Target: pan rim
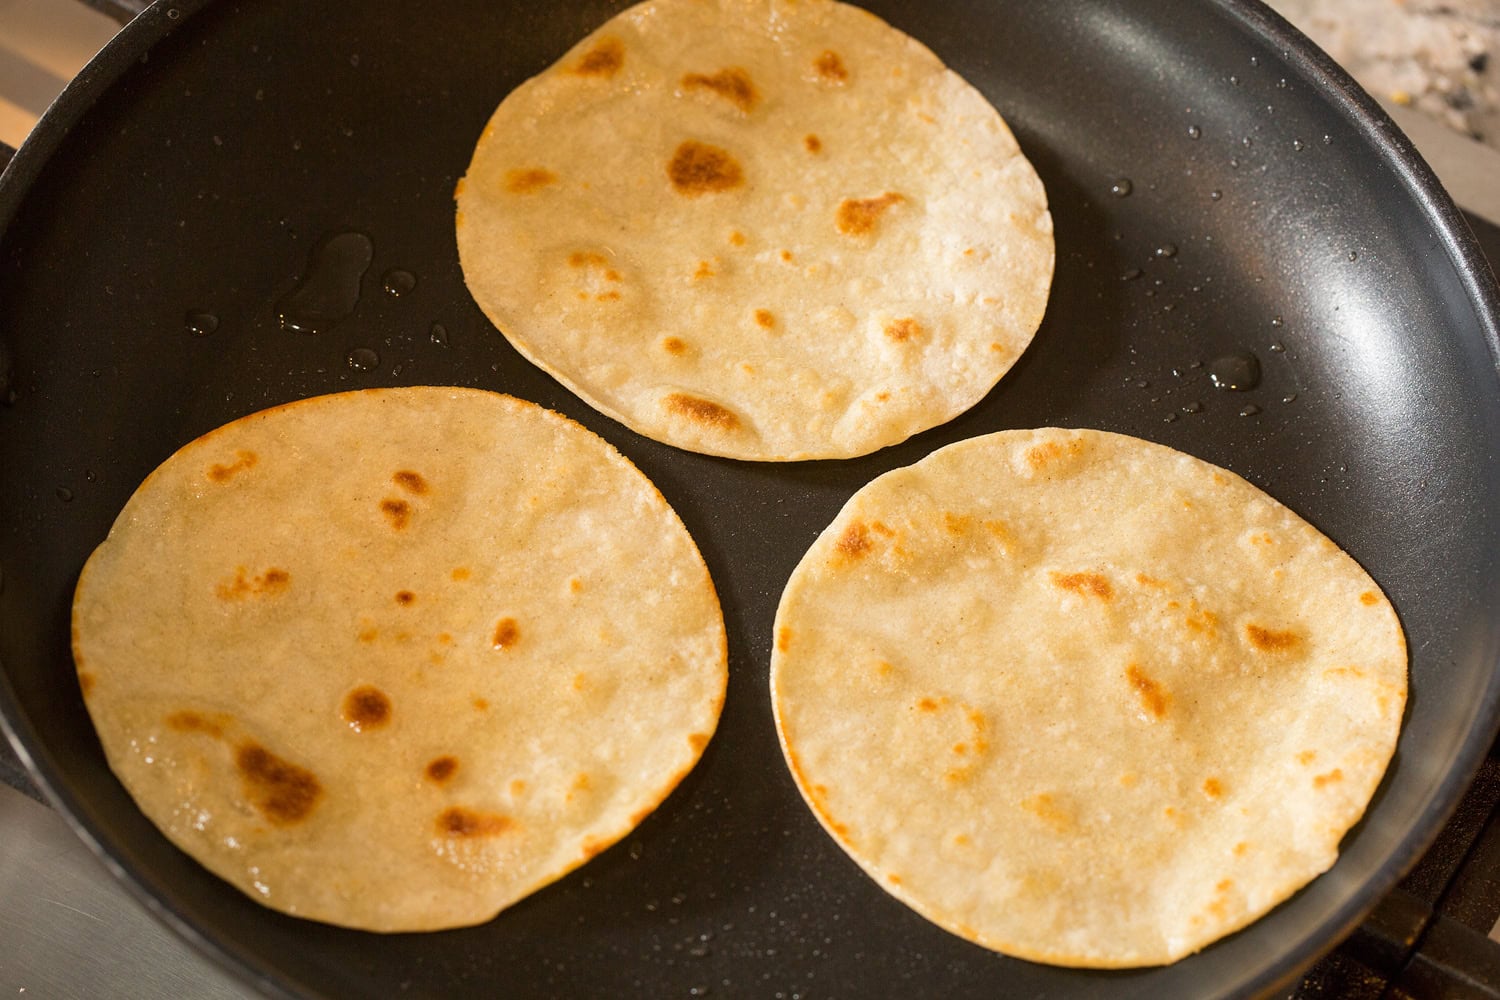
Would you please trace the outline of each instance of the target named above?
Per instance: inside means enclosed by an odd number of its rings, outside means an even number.
[[[1491,360],[1500,368],[1500,286],[1461,213],[1421,155],[1377,102],[1315,44],[1259,0],[1212,0],[1223,20],[1263,46],[1315,84],[1320,95],[1395,176],[1433,226],[1434,234],[1473,310]],[[1453,756],[1454,762],[1403,840],[1370,877],[1315,928],[1238,984],[1224,984],[1221,994],[1261,994],[1286,985],[1352,930],[1430,847],[1453,814],[1500,730],[1500,671],[1493,671],[1466,737]],[[89,817],[89,811],[63,781],[19,703],[4,664],[0,662],[0,728],[50,804],[118,880],[159,919],[198,951],[257,989],[291,997],[310,993],[309,988],[223,941],[205,934],[169,902],[170,896],[149,889],[157,880],[122,860],[106,846],[107,836]],[[123,28],[62,92],[0,175],[0,243],[38,177],[82,119],[131,67],[215,0],[159,0]]]

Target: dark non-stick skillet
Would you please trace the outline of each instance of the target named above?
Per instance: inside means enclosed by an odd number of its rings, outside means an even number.
[[[1046,183],[1056,221],[1058,268],[1047,319],[1023,360],[985,402],[950,424],[858,461],[771,466],[712,459],[649,442],[595,413],[512,351],[469,300],[455,259],[451,191],[493,106],[620,6],[604,2],[193,2],[153,7],[124,30],[51,110],[0,181],[0,341],[8,401],[0,411],[0,717],[39,786],[110,866],[166,921],[270,993],[339,995],[1153,997],[1260,993],[1284,982],[1349,930],[1430,843],[1494,738],[1500,694],[1500,387],[1495,284],[1451,203],[1399,133],[1345,75],[1264,9],[1245,0],[870,2],[870,8],[928,44],[1002,109]],[[476,929],[382,937],[298,921],[257,907],[172,848],[138,812],[106,767],[81,702],[69,655],[69,601],[78,570],[137,483],[175,448],[216,425],[272,404],[339,389],[420,382],[499,388],[569,414],[615,443],[656,482],[700,543],[725,605],[733,672],[722,726],[698,769],[632,836],[572,875]],[[860,484],[958,439],[1002,428],[1085,425],[1145,436],[1233,469],[1289,504],[1353,554],[1391,594],[1411,641],[1411,700],[1393,768],[1334,868],[1265,919],[1171,968],[1109,973],[1056,969],[999,957],[935,929],[869,882],[826,836],[799,800],[776,747],[766,686],[769,629],[782,584],[807,545]],[[282,328],[277,311],[325,239],[359,232],[374,246],[352,314],[311,335]],[[1244,392],[1215,388],[1216,362],[1248,353],[1260,362],[1260,384]],[[417,278],[400,296],[383,288],[393,269]]]

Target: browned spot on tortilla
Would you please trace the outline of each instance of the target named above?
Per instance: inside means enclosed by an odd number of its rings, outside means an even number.
[[[1035,816],[1057,832],[1065,832],[1072,827],[1072,819],[1068,812],[1057,804],[1050,794],[1043,793],[1021,801],[1022,808]]]
[[[1296,755],[1297,762],[1305,766],[1311,764],[1317,755],[1315,750],[1305,750]]]
[[[693,73],[685,74],[681,82],[686,90],[705,90],[723,98],[733,104],[742,112],[749,113],[759,101],[759,94],[746,70],[737,66],[723,69],[712,75]]]
[[[731,190],[744,184],[743,170],[739,164],[725,149],[688,139],[680,144],[668,165],[668,176],[675,189],[688,198]]]
[[[589,266],[604,267],[608,265],[608,258],[601,253],[589,251],[574,251],[568,258],[569,265],[575,268],[581,268]]]
[[[1223,793],[1223,787],[1221,782],[1217,778],[1209,777],[1203,782],[1202,789],[1205,795],[1212,799],[1216,799],[1221,797]]]
[[[835,554],[847,560],[855,560],[861,558],[872,550],[873,546],[868,528],[863,522],[853,521],[848,525],[835,544]]]
[[[238,473],[253,467],[257,464],[258,458],[255,452],[244,450],[236,450],[234,462],[226,464],[215,464],[210,467],[207,473],[209,479],[218,483],[226,482],[231,479]]]
[[[1269,629],[1249,622],[1245,627],[1246,636],[1251,645],[1261,651],[1277,653],[1291,651],[1300,646],[1302,639],[1294,631]]]
[[[1135,578],[1136,582],[1143,586],[1158,588],[1166,586],[1166,582],[1143,573],[1138,573]]]
[[[1358,596],[1361,603],[1367,606],[1373,606],[1379,602],[1378,596],[1372,591],[1365,591]]]
[[[784,626],[777,631],[776,638],[776,646],[778,650],[784,653],[789,649],[792,637],[792,630],[788,627]]]
[[[459,764],[458,759],[450,755],[444,755],[433,759],[425,766],[425,774],[428,779],[439,784],[443,784],[449,781],[457,771]]]
[[[1039,472],[1058,459],[1068,456],[1075,456],[1082,453],[1085,448],[1083,440],[1073,439],[1064,445],[1056,441],[1047,441],[1029,448],[1025,452],[1026,463],[1033,470]]]
[[[569,587],[570,591],[575,594],[583,592],[584,586],[583,582],[576,577],[569,580]]]
[[[591,49],[582,55],[571,71],[576,75],[584,76],[613,77],[623,66],[625,51],[623,44],[616,38],[603,38]]]
[[[825,50],[814,60],[814,67],[820,78],[828,82],[840,84],[847,82],[849,74],[838,53],[832,50]]]
[[[437,816],[436,825],[439,834],[456,838],[470,838],[496,836],[513,826],[511,818],[502,814],[482,812],[464,807],[456,806],[444,810]]]
[[[943,527],[947,533],[957,536],[965,535],[973,527],[973,517],[968,515],[960,515],[946,511],[943,514]]]
[[[406,501],[393,498],[385,498],[379,502],[379,509],[393,528],[399,531],[405,529],[409,523],[413,509]]]
[[[728,237],[728,242],[735,246],[743,246],[747,241],[745,235],[737,230],[733,230]]]
[[[409,470],[399,470],[393,474],[392,478],[395,483],[404,490],[415,495],[422,495],[428,493],[430,488],[424,477],[419,473]]]
[[[406,606],[411,605],[416,599],[416,595],[412,592],[408,590],[401,590],[396,593],[395,598],[396,603]]]
[[[472,697],[471,702],[472,706],[478,711],[488,711],[490,704],[487,699],[480,697]]]
[[[590,836],[585,838],[581,846],[582,855],[585,859],[593,858],[610,846],[610,842],[603,839]]]
[[[862,199],[846,199],[837,207],[836,224],[839,231],[847,235],[864,235],[873,232],[882,215],[891,207],[905,200],[904,196],[898,193],[888,192],[877,197]]]
[[[807,151],[811,153],[817,153],[821,151],[823,145],[821,140],[816,134],[809,134],[804,137],[804,145]]]
[[[897,342],[904,342],[924,334],[925,330],[917,320],[909,317],[892,321],[884,327],[884,333],[891,340]]]
[[[520,634],[518,624],[514,618],[508,617],[501,619],[497,624],[492,637],[492,648],[504,650],[512,648],[519,642]]]
[[[390,698],[378,688],[370,685],[365,685],[354,689],[346,694],[341,713],[352,729],[358,732],[381,727],[389,723],[392,710]]]
[[[893,873],[889,873],[886,878],[893,884],[901,884],[902,878],[897,874]]]
[[[453,638],[451,634],[443,631],[436,636],[436,641],[441,645],[451,645],[453,641]]]
[[[706,260],[700,260],[694,272],[693,277],[696,280],[701,280],[715,276],[715,272],[710,262]]]
[[[923,697],[917,703],[917,708],[926,712],[932,712],[937,711],[940,706],[939,701],[929,697]]]
[[[468,580],[472,574],[471,570],[467,567],[455,567],[450,574],[452,580],[457,581],[461,581]]]
[[[782,249],[779,254],[781,260],[785,262],[789,262],[793,261],[794,257],[793,253],[790,250]]]
[[[764,328],[773,328],[776,324],[776,319],[773,313],[765,309],[758,309],[753,313],[755,322],[760,326]]]
[[[1217,630],[1219,619],[1214,612],[1201,608],[1194,599],[1190,612],[1183,617],[1184,623],[1190,631],[1208,634],[1214,634]]]
[[[97,679],[93,673],[85,671],[80,671],[77,676],[81,692],[84,697],[88,697],[94,687]]]
[[[377,627],[370,625],[361,629],[357,636],[358,640],[363,643],[371,643],[378,637],[379,631]]]
[[[606,281],[618,283],[623,280],[621,274],[612,268],[606,268],[603,273],[603,275]]]
[[[1340,769],[1336,768],[1326,773],[1318,775],[1313,778],[1313,784],[1315,788],[1322,788],[1328,785],[1340,782],[1344,777]]]
[[[235,762],[248,798],[256,809],[274,825],[283,826],[301,821],[312,811],[323,791],[315,774],[278,756],[253,741],[238,746]]]
[[[706,747],[710,740],[709,734],[701,733],[691,733],[687,738],[690,745],[693,750],[701,753]]]
[[[550,170],[538,167],[509,170],[505,176],[504,186],[509,193],[526,194],[533,193],[557,182],[559,176]]]
[[[190,710],[181,710],[168,715],[165,719],[167,726],[179,732],[190,732],[201,733],[215,737],[222,737],[224,732],[223,725],[219,720],[209,718],[198,712]]]
[[[616,291],[608,291],[595,295],[596,301],[617,301],[621,299],[621,294]]]
[[[687,351],[687,346],[685,342],[676,337],[667,337],[661,342],[661,346],[669,353],[675,355],[681,355]]]
[[[254,596],[278,594],[286,590],[289,585],[289,573],[281,568],[270,568],[263,573],[252,577],[247,576],[245,566],[237,567],[235,577],[230,581],[218,583],[215,588],[217,596],[224,600],[241,600]]]
[[[698,423],[725,431],[732,431],[739,428],[739,420],[734,412],[712,401],[679,392],[664,397],[663,402],[668,411]]]
[[[1109,602],[1113,597],[1113,589],[1109,580],[1101,574],[1089,572],[1063,573],[1052,571],[1049,576],[1056,587]]]
[[[1124,787],[1128,788],[1135,787],[1139,782],[1139,776],[1133,772],[1124,772],[1119,779],[1119,783]]]
[[[1250,849],[1250,845],[1246,842],[1241,841],[1236,843],[1233,848],[1233,852],[1235,856],[1242,857],[1246,855]]]
[[[1171,702],[1171,696],[1160,684],[1144,672],[1139,665],[1132,663],[1126,668],[1126,675],[1129,682],[1138,694],[1143,707],[1157,718],[1164,717]]]

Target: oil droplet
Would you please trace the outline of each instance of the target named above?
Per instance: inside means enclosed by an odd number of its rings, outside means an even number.
[[[294,289],[277,305],[278,317],[283,329],[310,334],[319,333],[352,314],[359,298],[361,281],[373,258],[373,242],[363,233],[345,231],[322,240],[312,251],[306,271]]]
[[[1353,262],[1358,260],[1358,251],[1349,251],[1347,256],[1349,261]]]
[[[206,311],[190,310],[185,315],[185,324],[188,331],[193,337],[207,337],[216,331],[219,325],[219,318],[215,315]]]
[[[1202,131],[1198,125],[1194,124],[1188,127],[1187,132],[1188,137],[1193,140],[1201,139]]]
[[[1231,85],[1238,86],[1240,82],[1239,78],[1235,75],[1232,75],[1228,78]]]
[[[1261,413],[1261,408],[1254,404],[1249,404],[1239,411],[1239,417],[1251,417]]]
[[[1211,200],[1216,201],[1220,200],[1222,197],[1222,191],[1215,189],[1210,192],[1209,196]]]
[[[1296,393],[1289,393],[1281,399],[1284,404],[1289,404],[1295,402],[1298,398]]]
[[[1112,194],[1118,197],[1125,197],[1131,194],[1133,189],[1133,185],[1130,179],[1121,177],[1113,182],[1110,189]]]
[[[1186,404],[1181,407],[1182,412],[1188,414],[1195,414],[1201,412],[1203,408],[1201,402],[1195,400]]]
[[[1286,78],[1279,78],[1277,85],[1278,89],[1286,89],[1288,85]]]
[[[1248,135],[1242,138],[1242,145],[1247,148],[1253,147],[1253,138]]]
[[[1298,152],[1303,151],[1304,145],[1301,140],[1294,140],[1292,145],[1294,150]]]
[[[1252,55],[1249,58],[1250,65],[1253,67],[1259,65],[1259,60],[1258,56]]]
[[[95,472],[91,470],[85,470],[85,481],[92,483],[97,480],[97,476]]]
[[[1285,345],[1279,341],[1274,341],[1269,346],[1269,350],[1275,353],[1281,353],[1286,350]]]
[[[1238,169],[1240,165],[1239,159],[1235,158],[1231,158],[1229,161],[1229,165],[1231,169]]]
[[[165,13],[169,20],[177,20],[180,16],[180,11],[175,8],[168,8]]]
[[[352,370],[365,371],[376,369],[380,363],[379,354],[373,349],[361,347],[351,350],[347,357],[347,364]]]
[[[449,346],[449,333],[445,326],[439,323],[433,323],[429,332],[429,338],[432,343],[445,347]]]
[[[644,850],[644,844],[639,840],[633,840],[628,848],[628,855],[633,860],[638,860],[643,856]]]
[[[1245,351],[1219,357],[1209,364],[1209,376],[1212,383],[1217,389],[1235,391],[1248,391],[1260,383],[1261,373],[1259,359],[1252,353]]]
[[[1179,418],[1176,412],[1165,414],[1164,422],[1170,423],[1178,420]]]
[[[1280,315],[1275,315],[1271,321],[1271,325],[1278,328],[1284,326],[1284,318]]]
[[[1154,251],[1156,257],[1161,258],[1171,258],[1177,255],[1178,249],[1174,243],[1164,243]]]
[[[55,493],[58,499],[63,502],[71,502],[74,498],[74,494],[69,488],[60,486],[56,489]]]
[[[1333,137],[1329,134],[1325,134],[1322,136],[1322,140],[1325,145],[1331,145],[1333,141]]]
[[[400,269],[391,269],[382,278],[384,290],[395,298],[409,293],[415,288],[417,281],[416,277],[410,272]]]
[[[1143,273],[1139,268],[1130,268],[1121,275],[1123,281],[1131,281],[1139,279]]]

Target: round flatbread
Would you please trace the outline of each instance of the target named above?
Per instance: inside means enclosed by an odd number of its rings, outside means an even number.
[[[427,387],[353,392],[296,402],[239,419],[188,444],[146,478],[83,570],[74,603],[74,651],[82,689],[109,763],[146,815],[178,846],[261,904],[302,917],[375,931],[425,930],[477,923],[569,871],[622,837],[654,809],[697,761],[716,726],[727,680],[725,635],[717,598],[701,557],[680,521],[651,483],[609,444],[576,423],[527,402],[484,391]]]
[[[1392,605],[1356,562],[1302,519],[1239,477],[1169,448],[1113,433],[1045,429],[1003,432],[954,444],[861,489],[811,548],[789,580],[777,616],[770,685],[783,750],[801,792],[829,833],[885,889],[943,928],[997,951],[1063,966],[1128,967],[1173,962],[1255,919],[1334,863],[1340,839],[1363,813],[1393,753],[1406,695],[1406,644]]]
[[[519,351],[600,410],[648,436],[685,449],[738,458],[775,461],[846,457],[867,453],[949,420],[978,402],[1016,361],[1041,322],[1053,269],[1052,223],[1041,183],[995,108],[924,46],[863,10],[827,0],[651,0],[620,13],[506,98],[485,128],[457,193],[457,245],[467,285],[481,308]]]

